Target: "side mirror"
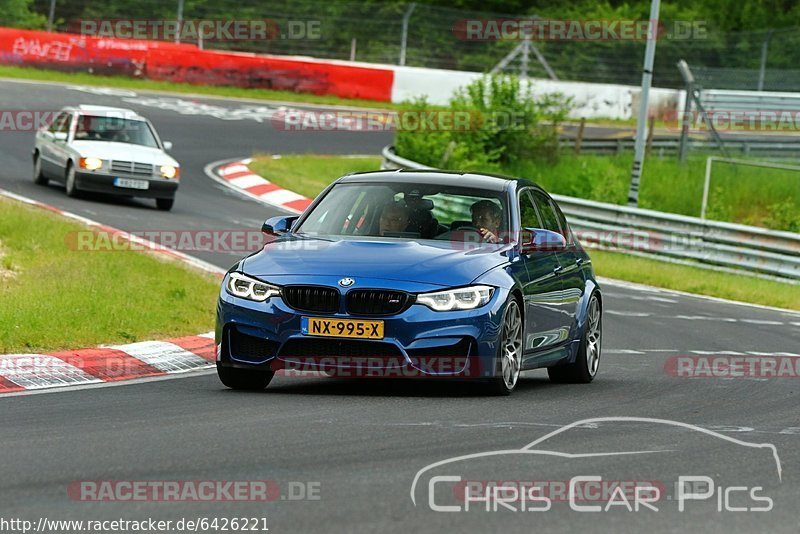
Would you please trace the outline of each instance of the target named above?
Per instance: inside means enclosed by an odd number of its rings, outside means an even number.
[[[55,141],[66,141],[67,139],[68,134],[65,132],[54,132],[53,137]]]
[[[523,254],[529,254],[535,252],[548,252],[559,251],[565,249],[567,244],[564,236],[559,233],[548,230],[535,228],[524,228],[521,234],[521,249]]]
[[[276,217],[273,217],[265,221],[262,226],[262,232],[268,235],[279,236],[283,235],[289,232],[293,223],[300,217],[297,216],[280,216]]]
[[[163,141],[163,144],[164,150],[168,151],[172,150],[173,146],[173,143],[170,141]]]

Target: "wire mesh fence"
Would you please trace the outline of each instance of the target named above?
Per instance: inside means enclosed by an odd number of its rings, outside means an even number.
[[[93,0],[55,0],[54,21],[56,30],[65,31],[75,28],[75,21],[90,19],[176,20],[181,7],[183,20],[244,20],[269,19],[280,31],[269,39],[245,40],[211,40],[201,43],[205,48],[236,50],[259,53],[301,55],[328,59],[355,60],[373,63],[398,64],[401,60],[404,14],[408,19],[404,64],[412,66],[488,72],[521,43],[513,39],[487,40],[463,38],[458,30],[467,21],[526,19],[518,15],[460,10],[446,7],[391,1],[336,2],[317,0]],[[693,67],[700,83],[706,87],[740,89],[795,90],[800,80],[800,34],[797,28],[720,34],[700,21],[664,21],[666,27],[681,22],[697,25],[705,31],[678,38],[668,35],[658,40],[653,84],[664,87],[683,87],[683,82],[675,66],[682,57]],[[640,83],[645,40],[640,39],[576,40],[568,39],[534,40],[543,61],[532,55],[527,68],[530,77],[549,77],[545,62],[559,79],[636,85]],[[34,9],[48,15],[52,0],[34,0]],[[286,35],[292,24],[316,30]],[[504,70],[519,72],[519,61],[511,61]],[[197,43],[197,38],[184,40]]]

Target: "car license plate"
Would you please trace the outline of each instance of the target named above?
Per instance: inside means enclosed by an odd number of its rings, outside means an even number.
[[[146,180],[141,180],[121,178],[115,178],[114,183],[113,181],[114,186],[142,190],[147,190],[149,187],[149,182]]]
[[[333,337],[374,339],[383,339],[384,335],[384,321],[343,319],[334,319],[307,317],[301,318],[301,330],[304,335],[314,336]]]

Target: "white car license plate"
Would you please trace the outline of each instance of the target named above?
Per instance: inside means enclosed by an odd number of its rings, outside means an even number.
[[[113,181],[114,186],[142,190],[147,190],[149,187],[149,182],[145,180],[141,180],[121,178],[115,178],[114,183]]]

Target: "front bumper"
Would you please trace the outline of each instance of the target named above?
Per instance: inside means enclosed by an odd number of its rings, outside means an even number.
[[[164,179],[133,176],[132,177],[120,176],[118,177],[147,181],[150,186],[145,190],[114,186],[114,180],[119,176],[94,172],[78,171],[76,174],[76,187],[81,191],[147,198],[174,198],[179,185],[178,180],[170,180]]]
[[[330,314],[307,313],[292,309],[279,297],[274,297],[261,304],[231,296],[223,287],[218,301],[216,330],[217,364],[223,366],[278,371],[288,374],[320,371],[330,375],[353,377],[414,377],[431,376],[465,378],[489,378],[497,375],[497,354],[503,313],[508,292],[500,288],[496,289],[489,303],[476,310],[445,312],[436,312],[420,304],[414,304],[402,313],[386,317],[367,317],[342,313]],[[316,317],[377,320],[384,321],[384,340],[361,340],[308,336],[301,332],[301,317]]]

